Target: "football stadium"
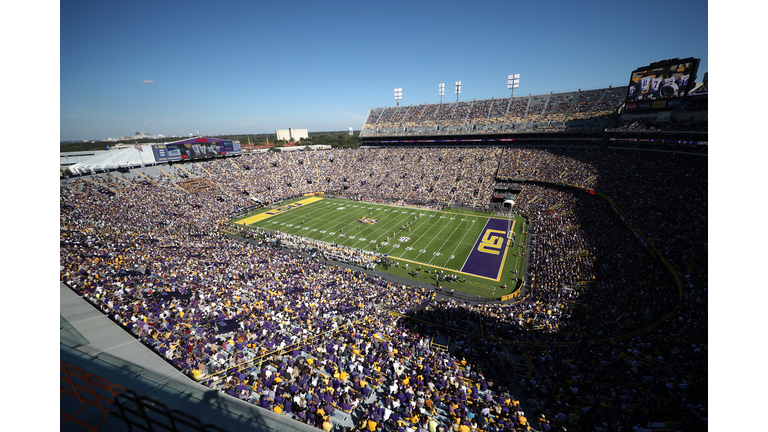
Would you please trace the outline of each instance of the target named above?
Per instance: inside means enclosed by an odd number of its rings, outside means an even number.
[[[159,145],[139,145],[75,164],[60,180],[61,430],[310,431],[698,431],[707,429],[707,97],[707,82],[697,75],[698,58],[669,59],[627,72],[630,84],[581,91],[369,109],[359,132],[363,144],[357,147],[245,152],[239,142],[202,136]]]

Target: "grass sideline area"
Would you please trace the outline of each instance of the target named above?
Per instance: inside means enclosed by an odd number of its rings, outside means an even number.
[[[517,255],[524,250],[519,246],[524,244],[522,218],[505,219],[483,213],[469,211],[433,210],[388,204],[371,203],[339,198],[324,198],[307,196],[279,203],[271,208],[265,208],[229,221],[252,228],[281,232],[331,244],[385,254],[397,265],[379,266],[375,269],[436,285],[435,272],[459,276],[459,281],[441,280],[439,284],[446,291],[453,290],[490,298],[497,298],[516,291],[523,272],[524,256]],[[510,225],[517,239],[512,246],[505,236]]]

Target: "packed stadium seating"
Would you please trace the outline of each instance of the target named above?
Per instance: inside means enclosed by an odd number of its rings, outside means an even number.
[[[634,121],[628,121],[622,122],[613,127],[610,131],[689,131],[706,132],[708,129],[708,122],[704,121],[678,120],[673,120],[662,122],[639,120]]]
[[[371,109],[361,132],[362,137],[380,136],[441,135],[471,134],[481,132],[561,131],[570,130],[598,130],[607,126],[612,115],[616,113],[623,102],[627,87],[613,87],[605,89],[580,91],[576,92],[518,97],[494,100],[466,101],[447,103]]]
[[[408,147],[257,154],[176,165],[164,175],[142,177],[108,174],[68,179],[60,185],[62,281],[182,371],[215,390],[319,427],[335,412],[340,426],[380,431],[411,427],[429,430],[431,420],[446,430],[551,430],[594,431],[626,430],[655,421],[675,421],[678,430],[706,429],[707,364],[707,159],[697,155],[588,148],[485,147],[447,148]],[[496,186],[507,184],[511,177],[522,187],[513,210],[530,218],[530,293],[516,304],[470,303],[437,297],[430,289],[403,286],[364,271],[377,257],[329,247],[307,256],[271,246],[276,235],[261,236],[257,246],[225,234],[236,229],[226,223],[231,210],[321,191],[356,199],[487,207]],[[376,135],[399,129],[457,131],[469,125],[491,127],[593,124],[614,113],[619,88],[565,94],[370,110],[363,132]],[[672,276],[626,225],[629,220],[674,268]],[[331,256],[358,265],[360,271],[336,265],[326,259]],[[278,237],[305,252],[300,238]],[[610,202],[580,189],[602,193]]]

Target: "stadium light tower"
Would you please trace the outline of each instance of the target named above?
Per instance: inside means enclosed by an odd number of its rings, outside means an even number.
[[[440,102],[442,105],[442,98],[444,94],[445,88],[445,84],[440,82],[439,87]]]
[[[394,98],[397,102],[397,106],[399,107],[399,100],[403,99],[402,98],[402,88],[395,88],[394,91]]]
[[[509,75],[508,77],[508,81],[507,88],[511,90],[512,92],[512,98],[514,95],[514,89],[519,87],[519,84],[520,74],[516,74],[514,75]]]
[[[459,95],[461,92],[461,81],[456,81],[455,84],[456,90],[455,90],[457,97],[457,104],[459,100]]]

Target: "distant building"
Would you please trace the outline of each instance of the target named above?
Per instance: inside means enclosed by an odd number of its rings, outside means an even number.
[[[276,130],[277,140],[285,140],[289,142],[298,141],[302,138],[308,139],[309,138],[307,129],[296,129],[290,128],[288,129]]]

